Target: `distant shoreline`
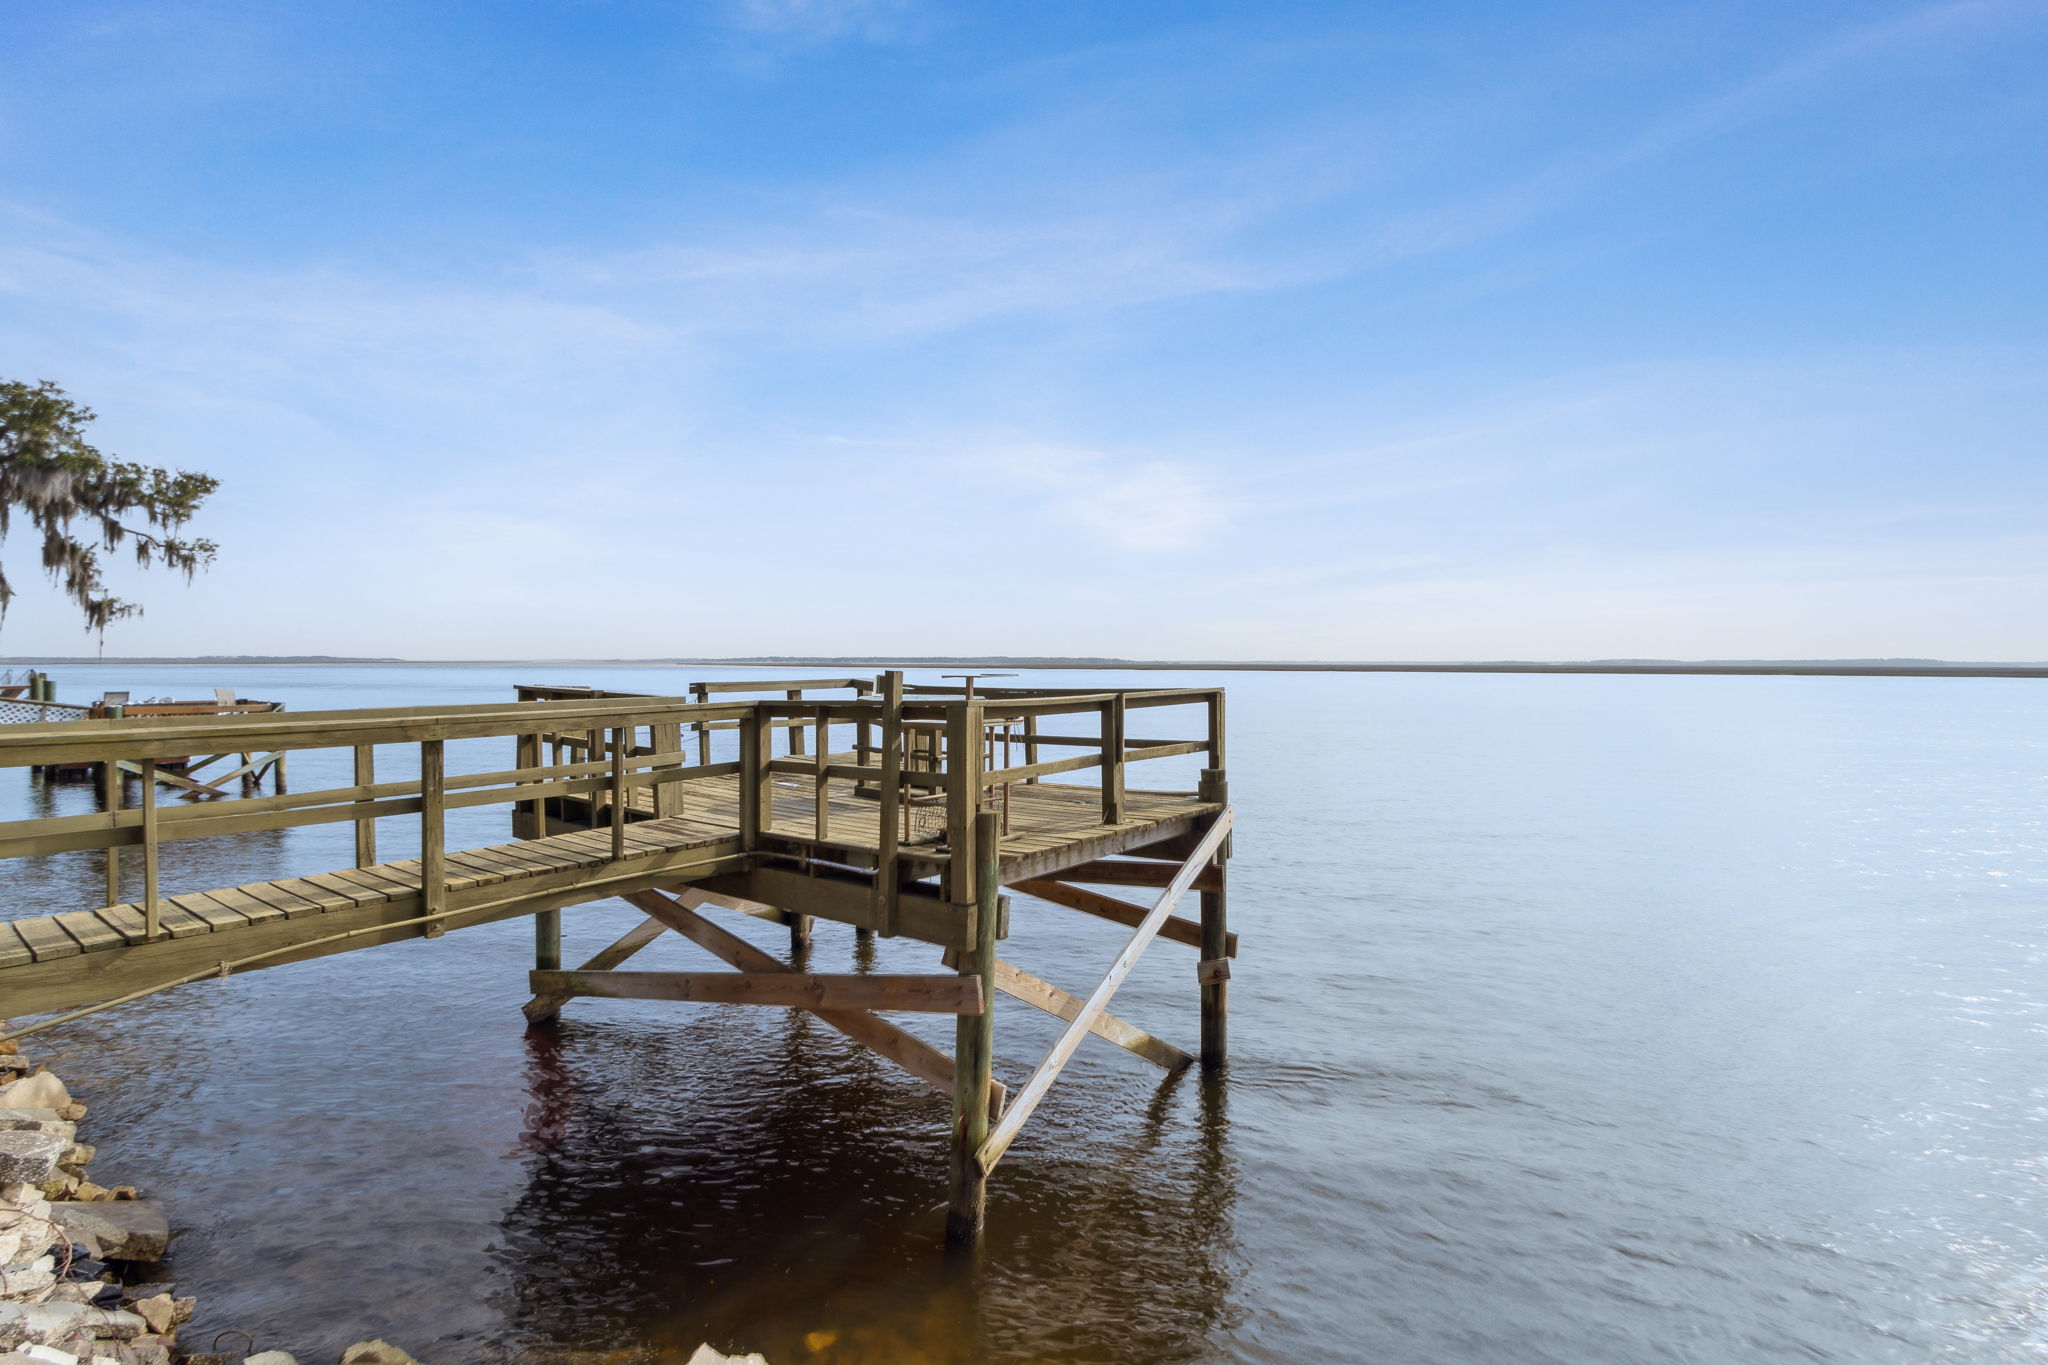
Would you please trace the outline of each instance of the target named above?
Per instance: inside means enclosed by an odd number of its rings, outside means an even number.
[[[993,671],[1125,671],[1622,675],[2048,678],[2048,664],[1964,663],[1936,660],[1739,660],[1717,661],[1640,660],[1441,662],[1169,661],[1092,658],[774,657],[743,658],[424,660],[361,657],[269,656],[115,657],[47,656],[0,659],[0,666],[337,667],[445,668],[449,667],[614,668],[950,668]]]

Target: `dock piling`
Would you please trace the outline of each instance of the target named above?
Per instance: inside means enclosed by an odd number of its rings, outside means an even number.
[[[1229,845],[1227,839],[1214,862],[1218,883],[1215,889],[1199,892],[1201,932],[1201,960],[1197,968],[1201,999],[1201,1031],[1200,1058],[1204,1069],[1219,1069],[1227,1062],[1227,1034],[1229,959],[1227,912],[1227,856]],[[1228,805],[1227,782],[1221,769],[1205,769],[1201,775],[1199,793],[1202,800]]]
[[[993,1053],[993,1008],[1000,883],[1000,816],[980,811],[973,821],[974,876],[971,947],[961,955],[960,974],[978,976],[984,1007],[979,1014],[957,1016],[950,1172],[951,1187],[946,1232],[948,1242],[958,1245],[971,1243],[979,1239],[985,1222],[987,1171],[979,1154],[991,1127],[988,1099]]]

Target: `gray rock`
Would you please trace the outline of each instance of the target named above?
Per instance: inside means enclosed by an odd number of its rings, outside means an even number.
[[[111,1282],[99,1280],[73,1280],[59,1283],[50,1292],[50,1299],[95,1304],[103,1308],[118,1308],[120,1301],[120,1285]]]
[[[147,1336],[131,1341],[101,1343],[96,1349],[96,1354],[110,1358],[118,1365],[171,1365],[171,1354],[167,1343],[160,1337]]]
[[[402,1349],[382,1340],[371,1340],[353,1345],[345,1350],[341,1358],[340,1365],[422,1365],[416,1359]]]
[[[48,1288],[56,1283],[54,1256],[45,1255],[30,1262],[11,1264],[0,1268],[0,1295],[17,1296],[32,1294]]]
[[[57,1110],[60,1117],[73,1102],[61,1079],[52,1073],[44,1072],[37,1075],[23,1078],[0,1086],[0,1108],[18,1109],[31,1108]]]
[[[145,1320],[136,1313],[87,1305],[86,1314],[79,1327],[96,1339],[111,1341],[128,1340],[142,1335],[148,1329]]]
[[[161,1295],[168,1297],[174,1295],[175,1284],[166,1282],[123,1286],[122,1298],[125,1303],[134,1303]]]
[[[48,1303],[40,1304],[0,1303],[0,1346],[11,1348],[56,1342],[79,1330],[91,1310],[85,1305],[73,1303]]]
[[[38,1184],[51,1179],[68,1142],[52,1134],[29,1130],[0,1131],[0,1184],[26,1183]]]
[[[267,1350],[244,1358],[241,1365],[300,1365],[295,1357],[284,1351]]]
[[[37,1260],[58,1241],[58,1234],[46,1219],[31,1209],[25,1217],[0,1210],[0,1265],[10,1266]]]
[[[0,1110],[0,1130],[33,1129],[65,1133],[68,1139],[75,1137],[75,1125],[63,1120],[55,1109],[39,1108],[9,1108]]]
[[[109,1201],[52,1203],[51,1216],[72,1240],[86,1246],[88,1253],[100,1259],[153,1262],[161,1260],[167,1251],[171,1230],[158,1204],[148,1200]]]

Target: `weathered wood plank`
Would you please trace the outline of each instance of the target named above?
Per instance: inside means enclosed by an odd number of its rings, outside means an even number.
[[[82,951],[81,945],[56,922],[45,918],[14,921],[14,926],[21,939],[25,942],[36,962],[45,962],[77,954]]]
[[[601,972],[611,970],[630,958],[661,935],[670,931],[666,925],[650,916],[583,963],[580,970],[586,972]],[[526,1018],[534,1024],[555,1016],[570,997],[566,991],[552,990],[537,990],[534,996],[523,1009]]]
[[[210,900],[242,915],[248,922],[255,923],[284,917],[284,911],[250,895],[238,888],[222,888],[205,893]]]
[[[1144,920],[1146,908],[1116,898],[1058,882],[1035,879],[1009,883],[1010,889],[1133,928]],[[1173,915],[1161,928],[1159,937],[1199,949],[1203,946],[1201,924],[1197,921]],[[1226,957],[1237,956],[1237,934],[1229,933],[1226,939]]]
[[[953,1064],[943,1053],[868,1012],[830,1009],[813,1011],[816,1017],[943,1092],[952,1092]],[[743,972],[764,972],[793,970],[763,951],[700,916],[681,901],[658,893],[637,893],[623,897]],[[1005,1092],[998,1082],[990,1081],[990,1112],[1000,1112]]]
[[[31,946],[12,922],[0,923],[0,967],[4,967],[33,962],[34,956]]]
[[[1003,993],[1070,1023],[1078,1017],[1085,1002],[1047,981],[999,959],[995,963],[995,987]],[[1091,1025],[1090,1032],[1170,1072],[1177,1072],[1192,1064],[1193,1056],[1104,1010]],[[944,957],[948,966],[958,961],[958,953],[950,950]]]
[[[164,898],[164,903],[184,910],[203,921],[214,931],[241,929],[250,923],[247,917],[213,900],[203,893],[187,893]]]
[[[982,1013],[983,1003],[979,977],[929,974],[819,974],[791,972],[632,972],[611,970],[537,971],[530,973],[531,988],[538,994],[565,992],[572,996],[698,1003],[757,1005],[819,1010],[897,1011],[960,1015]]]
[[[276,883],[253,883],[235,889],[257,901],[275,907],[291,918],[299,918],[323,913],[325,907]]]
[[[52,917],[54,923],[80,945],[82,951],[93,951],[101,948],[126,946],[126,938],[98,916],[96,912],[88,910],[69,912]]]
[[[1170,883],[1179,862],[1143,861],[1122,861],[1097,859],[1049,874],[1043,879],[1071,883],[1161,888]],[[1222,873],[1214,866],[1204,869],[1196,881],[1194,889],[1204,891],[1221,889]]]

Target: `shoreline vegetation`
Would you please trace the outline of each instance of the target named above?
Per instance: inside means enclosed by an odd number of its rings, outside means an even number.
[[[827,667],[974,668],[1035,670],[1314,672],[1385,672],[1743,676],[2048,677],[2048,662],[1963,662],[1921,658],[1730,660],[1609,659],[1574,661],[1368,661],[1144,660],[1098,657],[988,656],[740,656],[692,658],[541,658],[420,660],[391,657],[230,655],[93,657],[87,656],[35,655],[5,659],[5,664],[62,665],[381,667],[519,667],[698,668]]]

